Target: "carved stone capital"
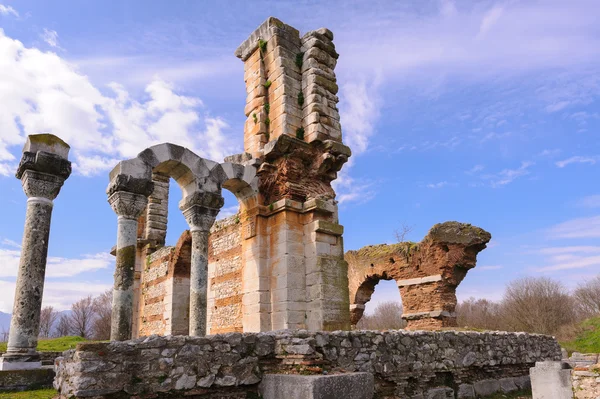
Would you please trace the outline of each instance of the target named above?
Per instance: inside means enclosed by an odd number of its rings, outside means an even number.
[[[208,193],[195,193],[186,197],[180,202],[179,206],[189,226],[191,231],[204,231],[208,232],[213,224],[219,211],[224,204],[224,199],[220,194]]]
[[[117,215],[129,219],[137,219],[142,213],[147,205],[148,201],[147,197],[141,194],[137,194],[125,191],[118,191],[109,196],[108,201],[111,206]]]
[[[56,175],[34,171],[35,170],[24,170],[21,176],[21,181],[23,189],[28,198],[44,198],[51,201],[55,199],[59,193],[62,186],[65,180],[65,178]]]

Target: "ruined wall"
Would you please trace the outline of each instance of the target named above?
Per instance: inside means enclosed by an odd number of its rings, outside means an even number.
[[[475,267],[477,254],[484,249],[491,238],[489,233],[477,227],[457,222],[447,222],[434,226],[420,243],[407,242],[389,245],[384,244],[364,247],[357,251],[348,251],[344,256],[349,265],[348,270],[350,290],[351,322],[354,326],[362,316],[365,303],[369,301],[377,283],[381,280],[395,280],[399,288],[403,307],[403,317],[407,322],[407,329],[432,329],[456,326],[456,316],[454,312],[456,304],[456,288],[471,268]]]
[[[239,332],[243,331],[242,316],[242,260],[241,227],[239,216],[237,214],[230,217],[216,221],[211,229],[209,238],[208,291],[208,320],[207,329],[212,334],[230,332]]]
[[[63,358],[57,361],[55,387],[59,390],[61,398],[82,398],[91,396],[116,399],[133,395],[141,399],[183,396],[190,397],[248,398],[248,394],[257,392],[257,386],[264,373],[292,373],[313,374],[360,371],[373,373],[375,377],[375,398],[414,398],[433,397],[472,398],[526,387],[529,381],[527,369],[537,361],[561,359],[559,344],[552,337],[522,333],[428,332],[393,331],[389,332],[362,331],[309,333],[305,331],[261,333],[233,333],[203,337],[149,337],[128,342],[84,343],[65,353]]]
[[[187,230],[181,236],[176,246],[172,247],[164,247],[147,256],[143,272],[141,276],[141,289],[138,336],[147,336],[153,334],[168,335],[187,334],[189,330],[189,286],[191,251],[191,236]]]

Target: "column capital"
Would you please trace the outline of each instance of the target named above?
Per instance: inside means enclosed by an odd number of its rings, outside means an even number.
[[[204,231],[208,232],[213,224],[219,211],[224,204],[224,199],[220,194],[207,192],[196,192],[182,199],[179,204],[179,207],[182,211],[191,231]]]
[[[148,199],[145,195],[124,191],[118,191],[109,196],[108,201],[110,205],[119,217],[136,220],[142,214],[148,203]]]
[[[54,200],[59,193],[64,181],[71,175],[71,163],[67,158],[68,156],[69,146],[56,136],[49,134],[28,135],[23,151],[21,159],[16,173],[16,177],[21,180],[24,191],[29,198],[44,198],[51,201]]]

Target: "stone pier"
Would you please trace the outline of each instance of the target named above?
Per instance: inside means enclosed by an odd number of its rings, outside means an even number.
[[[132,335],[133,312],[134,300],[133,295],[137,245],[138,218],[144,210],[148,202],[148,196],[152,193],[153,184],[148,175],[137,178],[125,174],[127,167],[126,162],[121,162],[111,173],[111,182],[107,190],[109,204],[118,216],[118,226],[116,256],[116,265],[114,279],[111,326],[111,340],[121,341],[131,339]],[[148,171],[142,168],[144,172]]]
[[[219,195],[208,193],[197,193],[183,199],[179,205],[189,225],[192,238],[190,277],[190,295],[189,336],[206,336],[207,306],[208,259],[208,240],[209,232],[221,207],[224,203],[224,199]]]
[[[0,360],[0,370],[20,370],[41,368],[41,363],[36,350],[45,275],[53,200],[57,197],[64,182],[71,174],[71,164],[68,160],[69,146],[59,138],[50,134],[29,135],[23,150],[23,154],[16,175],[22,182],[23,189],[28,198],[25,225],[10,328],[7,351]]]

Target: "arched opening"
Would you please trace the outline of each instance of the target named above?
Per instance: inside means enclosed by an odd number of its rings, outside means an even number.
[[[356,292],[354,304],[351,307],[351,322],[357,329],[374,330],[400,329],[405,327],[406,323],[402,319],[402,303],[401,296],[396,281],[385,273],[381,275],[368,276],[360,286]]]

